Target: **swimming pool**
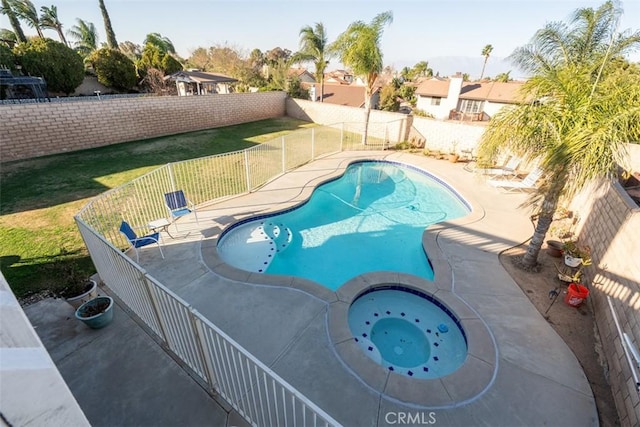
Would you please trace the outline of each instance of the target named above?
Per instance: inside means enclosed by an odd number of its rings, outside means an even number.
[[[413,289],[393,285],[370,289],[354,300],[349,309],[348,322],[355,341],[367,356],[390,371],[402,375],[415,378],[430,379],[446,376],[458,369],[465,361],[467,354],[466,336],[457,317],[446,306],[436,299]]]
[[[277,214],[251,218],[240,222],[225,231],[218,241],[218,253],[223,261],[237,268],[253,272],[296,276],[312,280],[334,291],[354,276],[373,271],[394,271],[412,274],[433,281],[433,270],[422,247],[422,235],[425,228],[432,224],[461,217],[470,212],[469,205],[450,187],[425,171],[398,163],[381,161],[361,161],[350,165],[341,177],[317,187],[307,203]]]

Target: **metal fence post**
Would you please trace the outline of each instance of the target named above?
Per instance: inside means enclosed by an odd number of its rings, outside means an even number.
[[[312,162],[315,158],[315,130],[313,127],[311,130],[311,160]]]
[[[340,151],[344,151],[344,128],[345,124],[343,121],[341,125],[340,136]]]
[[[282,164],[282,173],[284,174],[286,170],[286,165],[285,146],[285,138],[286,137],[282,136],[281,141],[281,148],[282,154],[281,152]]]
[[[197,315],[192,306],[189,306],[189,317],[192,328],[193,329],[200,358],[203,360],[204,368],[205,366],[204,372],[206,376],[205,380],[209,386],[209,393],[214,396],[215,390],[215,375],[212,361],[209,356],[209,352],[205,348],[204,343],[205,341],[202,336],[204,333],[201,328],[201,323],[196,320]]]
[[[247,185],[247,192],[251,192],[250,172],[249,167],[249,159],[248,150],[245,150],[244,153],[245,169],[245,173]]]
[[[139,276],[151,304],[151,307],[158,322],[159,327],[162,334],[162,339],[165,344],[170,348],[169,339],[165,329],[164,320],[160,314],[158,308],[158,304],[156,300],[153,292],[150,287],[151,286],[150,282],[146,280],[146,272],[143,270],[139,271],[140,275]]]
[[[173,169],[173,163],[169,163],[167,164],[169,176],[172,191],[176,191],[176,187],[174,178]]]

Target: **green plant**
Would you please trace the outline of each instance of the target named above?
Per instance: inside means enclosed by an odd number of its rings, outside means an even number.
[[[23,71],[33,76],[44,77],[49,91],[70,94],[82,83],[84,76],[84,68],[82,59],[74,50],[59,42],[49,39],[34,38],[25,43],[20,43],[13,49],[17,61],[23,67]]]
[[[87,59],[95,71],[98,81],[105,86],[126,90],[130,89],[136,84],[137,80],[136,72],[134,64],[128,57],[119,51],[107,48],[103,48],[93,52]]]
[[[581,258],[583,267],[591,264],[590,246],[580,246],[577,241],[573,240],[568,240],[563,243],[563,249],[564,253],[569,255],[575,258]]]
[[[60,258],[52,263],[48,269],[52,277],[56,278],[56,283],[52,287],[51,291],[56,298],[72,298],[83,294],[91,289],[92,284],[87,274],[79,268],[78,264],[73,260]],[[60,256],[64,256],[65,251],[61,249]]]

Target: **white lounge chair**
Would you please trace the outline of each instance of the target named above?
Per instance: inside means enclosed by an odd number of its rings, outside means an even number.
[[[501,177],[516,176],[518,167],[522,162],[522,158],[516,156],[512,156],[503,166],[494,166],[487,168],[477,168],[479,167],[468,168],[467,170],[471,172],[491,177]]]
[[[534,168],[523,180],[507,179],[509,180],[500,179],[488,180],[487,182],[492,186],[507,192],[522,192],[536,189],[536,183],[542,175],[543,171],[539,168]]]

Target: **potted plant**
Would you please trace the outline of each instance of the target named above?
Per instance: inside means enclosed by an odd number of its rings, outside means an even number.
[[[582,265],[587,265],[591,264],[590,249],[587,245],[583,247],[579,245],[577,241],[569,240],[563,243],[564,260],[566,265],[573,268],[578,267]]]
[[[96,281],[90,279],[78,266],[74,260],[66,260],[56,261],[53,266],[53,277],[55,277],[59,284],[53,288],[54,297],[63,298],[75,309],[84,303],[96,297],[98,290]]]
[[[556,258],[560,258],[562,256],[563,250],[563,243],[559,241],[555,240],[547,240],[547,253],[551,256]]]
[[[75,317],[83,322],[92,329],[99,329],[108,325],[113,319],[113,308],[114,302],[112,298],[108,296],[99,296],[84,303],[78,307],[75,313]]]
[[[458,144],[458,142],[454,140],[452,143],[452,146],[450,151],[449,152],[449,161],[453,163],[455,163],[457,162],[459,158],[459,154],[456,152],[456,148]]]

